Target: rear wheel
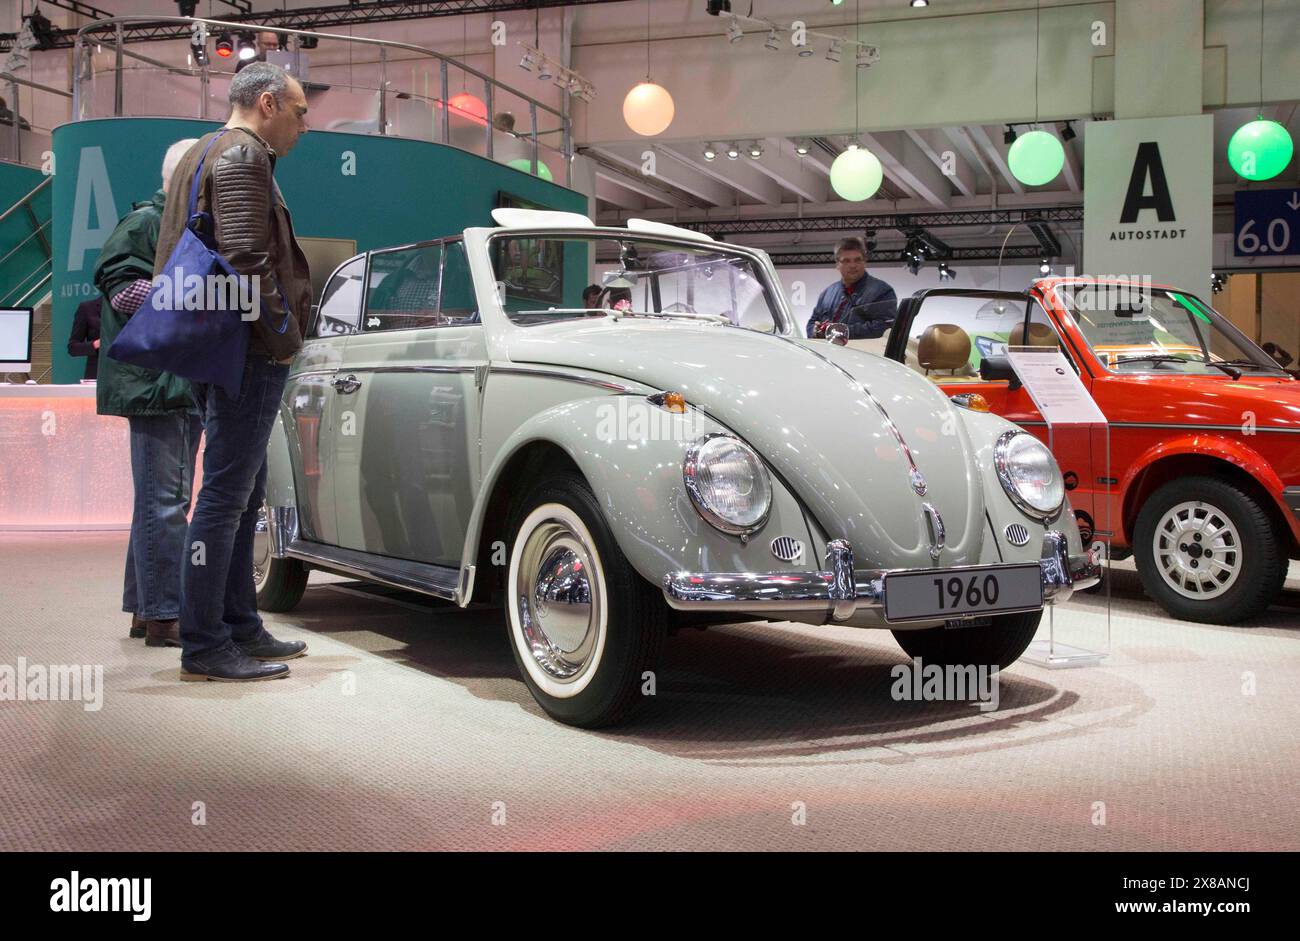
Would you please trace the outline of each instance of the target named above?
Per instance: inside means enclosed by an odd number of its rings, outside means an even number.
[[[892,633],[902,649],[911,657],[921,659],[922,663],[943,666],[997,666],[1000,670],[1015,662],[1026,650],[1035,636],[1042,615],[1040,611],[992,616],[990,624],[954,628],[942,627],[919,630],[896,630]]]
[[[1146,593],[1177,618],[1198,622],[1231,624],[1260,614],[1281,589],[1288,565],[1282,538],[1267,509],[1251,494],[1230,483],[1216,478],[1200,476],[1176,479],[1160,487],[1145,502],[1137,518],[1134,534],[1134,552],[1137,569]]]
[[[585,480],[575,473],[559,473],[541,483],[518,505],[510,531],[513,535],[507,584],[507,621],[512,651],[530,692],[547,713],[564,723],[591,728],[609,725],[624,719],[643,700],[642,688],[657,661],[667,630],[668,612],[661,596],[635,572],[618,547]]]
[[[260,511],[254,535],[253,558],[253,574],[259,610],[271,612],[286,612],[295,607],[303,597],[309,574],[305,565],[297,559],[276,558],[272,555],[267,520],[267,509],[264,505]]]

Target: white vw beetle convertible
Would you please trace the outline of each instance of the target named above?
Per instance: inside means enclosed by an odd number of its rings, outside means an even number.
[[[260,604],[265,610],[288,611],[302,596],[310,567],[416,590],[466,606],[474,598],[499,601],[521,675],[544,710],[561,721],[592,728],[621,720],[637,702],[666,636],[677,626],[763,620],[890,629],[906,653],[940,664],[1011,664],[1034,637],[1043,607],[1097,581],[1098,562],[1082,548],[1055,460],[1037,439],[994,415],[956,404],[923,377],[899,364],[828,341],[803,339],[767,254],[662,224],[633,220],[624,228],[603,228],[576,214],[498,209],[496,228],[356,256],[332,274],[292,369],[270,448],[266,507],[254,561]],[[593,307],[583,303],[583,290],[600,269],[605,289]]]

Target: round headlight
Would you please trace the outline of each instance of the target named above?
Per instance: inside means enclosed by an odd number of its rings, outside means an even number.
[[[758,529],[765,522],[770,510],[772,489],[766,469],[756,452],[742,441],[729,435],[711,434],[698,439],[688,451],[683,466],[685,486],[697,510],[706,521],[721,531],[733,534],[745,534]]]
[[[1060,509],[1065,493],[1063,479],[1056,461],[1048,448],[1030,434],[1017,431],[1008,431],[1000,437],[995,447],[995,464],[1000,481],[1013,502],[1026,514],[1039,519],[1050,519]]]

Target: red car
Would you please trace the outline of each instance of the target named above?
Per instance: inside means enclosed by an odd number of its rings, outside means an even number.
[[[1049,277],[1035,282],[1026,293],[951,289],[925,290],[902,302],[885,353],[928,376],[950,394],[978,393],[991,409],[1049,442],[1061,467],[1084,540],[1109,538],[1114,559],[1133,555],[1146,593],[1177,618],[1230,624],[1260,613],[1281,590],[1290,558],[1300,558],[1300,383],[1222,315],[1189,292],[1147,283]],[[1058,346],[1109,421],[1109,443],[1102,427],[1064,426],[1050,431],[1006,360],[1007,345]]]

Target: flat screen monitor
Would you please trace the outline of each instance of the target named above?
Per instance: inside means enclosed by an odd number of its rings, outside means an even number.
[[[5,373],[31,373],[31,364],[33,321],[33,308],[0,308],[0,377]]]

